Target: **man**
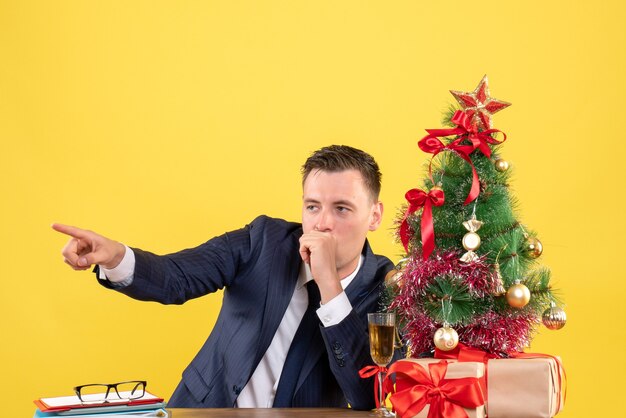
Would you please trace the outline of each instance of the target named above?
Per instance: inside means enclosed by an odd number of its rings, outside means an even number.
[[[356,410],[374,407],[373,379],[360,379],[358,371],[372,362],[369,353],[366,313],[379,310],[378,302],[385,275],[393,266],[387,258],[373,254],[366,240],[367,233],[380,227],[383,209],[379,198],[381,175],[375,160],[365,152],[346,146],[328,146],[313,153],[302,167],[303,179],[302,225],[261,215],[244,228],[211,239],[198,247],[163,256],[126,246],[90,231],[59,224],[52,225],[54,229],[72,237],[63,250],[66,263],[76,270],[85,270],[95,263],[102,284],[137,299],[175,305],[224,288],[223,304],[216,325],[202,348],[187,368],[169,403],[171,407],[339,407],[349,404]]]

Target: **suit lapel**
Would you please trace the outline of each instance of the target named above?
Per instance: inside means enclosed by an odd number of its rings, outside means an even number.
[[[361,268],[354,279],[350,284],[345,291],[348,298],[353,308],[359,313],[361,313],[362,306],[367,300],[367,295],[377,289],[373,285],[376,280],[376,273],[378,269],[378,262],[370,247],[368,242],[366,241],[363,252],[364,258]]]
[[[269,272],[267,289],[259,342],[253,368],[253,371],[267,350],[283,317],[292,297],[298,277],[301,260],[297,255],[298,239],[302,232],[299,230],[295,232],[277,248],[274,253],[271,268]]]

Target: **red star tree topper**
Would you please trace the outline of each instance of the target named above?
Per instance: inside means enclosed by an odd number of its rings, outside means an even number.
[[[491,119],[493,114],[511,105],[510,103],[492,98],[490,95],[487,76],[485,75],[473,92],[464,92],[451,90],[450,93],[454,96],[465,112],[470,117],[472,126],[482,130],[486,130],[492,128]]]

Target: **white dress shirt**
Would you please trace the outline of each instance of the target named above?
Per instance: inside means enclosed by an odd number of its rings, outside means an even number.
[[[301,321],[308,306],[308,293],[305,285],[313,278],[308,264],[302,263],[296,286],[290,302],[279,326],[266,352],[251,377],[238,396],[235,406],[242,408],[268,408],[272,407],[274,399],[282,371],[290,346]],[[320,306],[316,313],[325,327],[335,325],[342,321],[351,311],[352,307],[344,291],[328,302]],[[135,264],[135,257],[133,251],[127,246],[125,254],[119,265],[113,269],[100,268],[100,277],[108,279],[115,287],[125,287],[132,283]],[[362,264],[362,255],[355,270],[349,275],[341,280],[341,286],[345,290],[357,274]]]

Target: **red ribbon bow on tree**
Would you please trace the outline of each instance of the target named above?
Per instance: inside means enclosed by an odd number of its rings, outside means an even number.
[[[451,120],[457,127],[449,129],[425,129],[430,134],[426,137],[444,137],[454,135],[458,135],[461,141],[466,138],[472,143],[473,149],[478,149],[487,157],[491,157],[491,150],[488,144],[500,144],[506,140],[506,134],[498,129],[489,129],[479,132],[476,126],[472,126],[471,120],[465,112],[457,110]],[[504,138],[500,142],[490,135],[498,132],[503,134]]]
[[[435,184],[432,174],[432,159],[439,153],[445,150],[454,151],[472,167],[472,184],[464,205],[467,205],[478,197],[480,190],[479,178],[473,163],[469,155],[474,149],[474,145],[461,145],[463,138],[459,138],[447,145],[435,136],[429,135],[421,139],[418,143],[420,149],[425,152],[434,154],[429,165],[429,176],[434,185]]]
[[[387,373],[387,368],[383,366],[373,365],[369,365],[371,366],[366,366],[359,370],[359,376],[362,378],[367,378],[375,376],[374,395],[375,396],[376,408],[380,408],[379,386],[382,386],[379,380],[380,376],[379,372],[383,373]]]
[[[415,212],[423,206],[421,221],[421,233],[423,254],[423,258],[427,259],[434,249],[435,243],[435,238],[432,214],[432,205],[439,206],[444,204],[445,198],[443,190],[436,186],[427,193],[419,189],[411,189],[405,195],[409,205],[406,212],[400,227],[400,234],[401,242],[408,253],[409,231],[408,216]]]
[[[476,127],[471,125],[471,120],[465,112],[457,110],[451,120],[456,125],[456,128],[446,129],[427,129],[428,135],[424,137],[418,142],[418,146],[425,152],[433,154],[433,159],[440,151],[449,150],[456,152],[462,158],[469,163],[472,169],[472,184],[468,195],[464,203],[466,205],[476,199],[480,191],[479,178],[474,166],[469,155],[477,148],[487,157],[491,157],[491,150],[488,144],[498,144],[506,140],[506,134],[500,130],[494,129],[488,129],[479,133]],[[443,137],[450,136],[457,135],[457,139],[446,145],[438,137]],[[502,132],[505,138],[499,142],[490,135],[496,132]],[[462,141],[467,138],[473,145],[461,145]],[[432,181],[431,169],[429,167],[429,175]]]
[[[430,405],[427,418],[468,418],[463,408],[477,408],[485,403],[484,395],[479,378],[469,377],[454,379],[444,379],[448,365],[446,361],[430,364],[428,373],[420,364],[400,361],[393,364],[389,369],[389,373],[385,383],[387,387],[392,388],[393,384],[389,377],[392,373],[396,373],[396,392],[392,394],[390,400],[399,416],[410,417],[417,415],[426,405]]]

